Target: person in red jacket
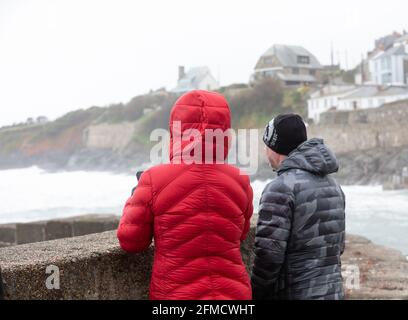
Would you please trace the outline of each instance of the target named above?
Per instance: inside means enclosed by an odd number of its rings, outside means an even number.
[[[172,109],[170,117],[170,163],[152,167],[143,173],[133,194],[126,202],[117,233],[121,248],[128,252],[135,253],[147,250],[154,236],[154,260],[150,288],[150,299],[161,300],[225,300],[229,299],[248,300],[252,299],[250,280],[240,254],[240,242],[245,239],[250,227],[250,219],[253,212],[253,193],[248,176],[242,174],[239,169],[224,162],[228,153],[228,143],[221,143],[223,159],[217,158],[216,146],[220,144],[211,139],[205,139],[207,129],[219,129],[226,133],[231,125],[230,110],[226,100],[222,95],[212,92],[197,90],[188,93],[179,98]],[[199,133],[202,153],[198,156],[207,161],[186,162],[184,148],[191,150],[191,141],[176,142],[176,136],[193,129]],[[200,149],[193,148],[193,153]]]

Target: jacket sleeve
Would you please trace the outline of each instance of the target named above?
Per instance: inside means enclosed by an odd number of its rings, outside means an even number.
[[[286,250],[287,245],[290,234],[293,206],[293,199],[292,192],[281,182],[277,183],[273,182],[266,187],[261,197],[255,241],[255,256],[251,279],[254,300],[273,299],[277,298],[277,292],[279,289],[279,276],[281,268],[285,260]]]
[[[131,197],[127,200],[123,210],[123,214],[121,218],[117,232],[117,236],[121,247],[124,251],[135,253],[146,250],[150,245],[152,241],[153,231],[153,215],[151,207],[152,205],[152,190],[150,174],[149,172],[145,172],[140,179],[140,180]]]
[[[247,196],[248,202],[246,211],[244,212],[245,222],[243,231],[240,240],[243,241],[245,240],[249,231],[251,222],[251,218],[253,214],[253,192],[252,188],[250,184],[249,178],[248,176],[247,192]]]
[[[342,255],[344,252],[346,246],[345,243],[345,238],[346,236],[345,231],[343,231],[342,236],[341,242],[340,245],[340,254]],[[344,211],[345,213],[346,203],[346,198],[344,193],[342,189],[340,188],[343,199]],[[346,217],[344,215],[344,224],[345,222]]]

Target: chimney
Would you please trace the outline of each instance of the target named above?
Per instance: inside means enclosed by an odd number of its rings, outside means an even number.
[[[178,69],[178,80],[182,79],[185,75],[185,67],[183,66],[179,66]]]

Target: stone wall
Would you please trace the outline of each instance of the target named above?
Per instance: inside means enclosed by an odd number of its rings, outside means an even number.
[[[144,299],[148,298],[148,292],[153,254],[153,247],[140,254],[128,254],[122,251],[118,244],[115,230],[101,233],[83,236],[22,245],[0,249],[0,264],[2,272],[4,294],[6,299]],[[408,299],[408,263],[399,252],[373,244],[364,238],[348,235],[346,242],[346,250],[343,256],[344,280],[347,288],[350,279],[347,275],[348,266],[354,271],[357,265],[358,269],[357,279],[360,283],[360,289],[346,289],[348,299]],[[253,248],[255,228],[252,227],[247,240],[242,244],[241,249],[243,260],[249,273],[253,262]],[[59,289],[47,289],[46,284],[47,279],[51,274],[46,273],[48,266],[58,267],[60,278]]]
[[[404,125],[408,122],[408,101],[390,104],[376,109],[372,109],[342,112],[327,112],[322,115],[320,125],[311,125],[308,129],[309,136],[323,138],[330,147],[338,154],[362,150],[368,150],[378,148],[387,148],[408,146],[408,126]]]
[[[84,144],[87,148],[119,150],[125,147],[129,143],[136,131],[136,123],[132,122],[122,122],[117,124],[109,124],[105,123],[97,125],[92,125],[85,130],[83,136]]]
[[[152,249],[143,254],[131,255],[123,253],[118,246],[115,231],[107,232],[83,236],[22,245],[0,249],[0,265],[2,273],[4,293],[6,299],[139,299],[146,298],[147,294],[152,258]],[[60,278],[60,289],[48,290],[46,284],[46,279],[50,276],[46,272],[48,266],[55,266],[59,268]]]
[[[118,225],[120,217],[116,215],[85,215],[61,219],[55,219],[44,221],[25,223],[4,224],[0,226],[0,247],[24,244],[70,237],[80,236],[95,233],[116,229]]]

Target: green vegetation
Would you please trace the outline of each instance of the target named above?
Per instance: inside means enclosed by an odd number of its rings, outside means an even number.
[[[284,88],[279,81],[271,79],[266,79],[256,84],[252,88],[244,89],[238,92],[234,91],[232,96],[227,89],[224,94],[230,105],[232,114],[233,126],[237,128],[257,128],[264,127],[267,122],[272,118],[281,113],[297,112],[304,115],[305,111],[306,99],[308,92],[307,88],[294,89],[288,88]]]
[[[91,123],[94,119],[102,114],[105,110],[104,108],[96,107],[92,107],[84,110],[82,109],[70,112],[52,122],[49,122],[41,126],[41,130],[36,134],[31,137],[31,142],[36,142],[48,137],[54,137],[62,133],[67,129],[77,127],[81,125],[85,126]]]
[[[169,109],[175,101],[177,97],[176,95],[164,92],[158,92],[144,95],[136,96],[126,104],[122,104],[112,105],[107,108],[95,122],[100,123],[106,122],[107,123],[116,123],[126,121],[135,121],[142,117],[145,109],[150,109],[153,111],[159,108]]]
[[[108,123],[137,122],[138,129],[131,141],[134,145],[149,144],[150,132],[157,128],[167,128],[171,108],[179,96],[175,94],[161,90],[137,96],[125,104],[115,104],[105,107],[93,107],[70,112],[54,121],[41,124],[29,124],[9,127],[0,129],[0,152],[7,153],[19,150],[24,143],[34,144],[49,139],[53,139],[63,134],[69,129],[78,130],[79,135],[88,126],[92,124]],[[231,108],[233,128],[262,128],[273,117],[281,113],[295,112],[305,116],[306,100],[309,88],[292,89],[283,87],[279,81],[271,79],[266,79],[251,87],[245,84],[236,84],[222,88],[218,91],[225,96]]]

